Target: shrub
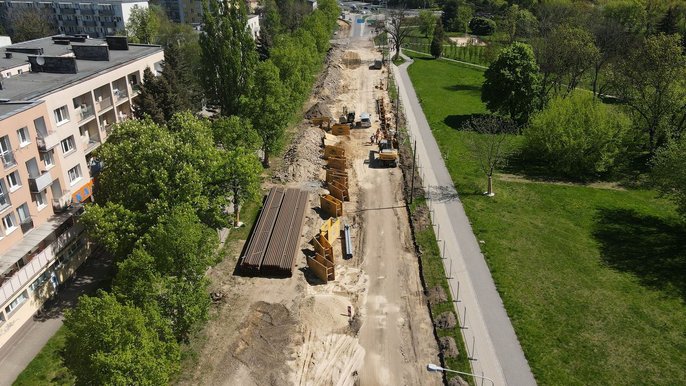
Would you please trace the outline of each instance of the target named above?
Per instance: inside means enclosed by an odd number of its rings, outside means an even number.
[[[599,176],[608,172],[617,164],[623,154],[626,135],[630,126],[629,118],[612,106],[606,105],[588,96],[577,93],[567,98],[559,98],[552,100],[546,108],[533,116],[529,126],[525,131],[525,143],[528,154],[543,162],[552,173],[581,180]]]
[[[487,18],[481,17],[473,17],[469,23],[469,27],[472,33],[476,35],[485,36],[492,35],[496,30],[496,25],[495,21]]]

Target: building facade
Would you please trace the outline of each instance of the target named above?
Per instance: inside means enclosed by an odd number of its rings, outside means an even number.
[[[92,37],[103,37],[116,34],[124,30],[134,6],[148,8],[148,2],[139,0],[117,0],[107,1],[93,0],[81,2],[64,1],[56,2],[49,2],[33,0],[26,1],[8,0],[1,0],[0,5],[0,17],[10,17],[13,13],[29,11],[43,14],[48,17],[54,22],[58,32],[62,34],[86,34]]]
[[[87,257],[90,248],[78,219],[82,204],[93,195],[93,178],[102,166],[92,153],[106,140],[114,124],[132,118],[132,99],[137,95],[144,70],[149,67],[155,72],[159,71],[164,56],[160,46],[129,44],[124,36],[104,40],[62,35],[15,44],[4,48],[4,57],[0,57],[0,164],[0,346],[6,343],[11,337],[41,306]]]

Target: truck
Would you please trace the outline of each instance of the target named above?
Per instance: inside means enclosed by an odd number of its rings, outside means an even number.
[[[393,147],[393,142],[387,139],[383,139],[379,141],[378,161],[384,166],[396,167],[398,162],[398,150]]]
[[[369,113],[365,112],[362,112],[360,116],[360,127],[365,128],[371,127],[372,123],[371,120],[371,116]]]

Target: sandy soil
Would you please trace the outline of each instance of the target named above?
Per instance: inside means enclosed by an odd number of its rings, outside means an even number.
[[[369,40],[351,42],[342,38],[330,55],[330,62],[309,104],[324,103],[336,118],[346,106],[358,113],[371,112],[374,119],[372,128],[354,130],[349,138],[331,136],[305,122],[300,127],[294,144],[286,153],[284,164],[269,184],[283,184],[313,191],[301,238],[302,255],[292,279],[276,279],[234,276],[238,256],[230,256],[210,271],[212,291],[224,293],[224,299],[213,308],[213,317],[204,331],[206,339],[199,343],[199,356],[196,367],[185,372],[179,385],[437,385],[441,383],[440,375],[426,372],[425,367],[428,362],[438,362],[438,351],[419,277],[418,262],[413,250],[407,215],[402,198],[402,182],[400,168],[376,168],[372,161],[374,148],[368,143],[369,137],[380,125],[375,114],[375,99],[386,93],[377,87],[388,73],[367,68],[378,56]],[[354,248],[353,259],[342,260],[340,241],[334,244],[336,281],[322,285],[307,269],[305,255],[313,249],[308,243],[323,222],[318,210],[318,194],[327,191],[321,186],[325,173],[317,148],[325,135],[328,143],[337,141],[345,148],[350,164],[349,172],[351,201],[344,204],[343,223],[351,224]],[[352,321],[348,319],[347,307],[352,306],[356,313]],[[357,56],[360,60],[342,60]]]

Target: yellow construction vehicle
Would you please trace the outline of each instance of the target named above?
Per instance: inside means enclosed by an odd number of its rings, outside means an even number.
[[[393,145],[393,141],[386,139],[380,140],[378,145],[379,149],[378,153],[378,160],[383,166],[387,166],[396,167],[398,163],[398,150]]]

